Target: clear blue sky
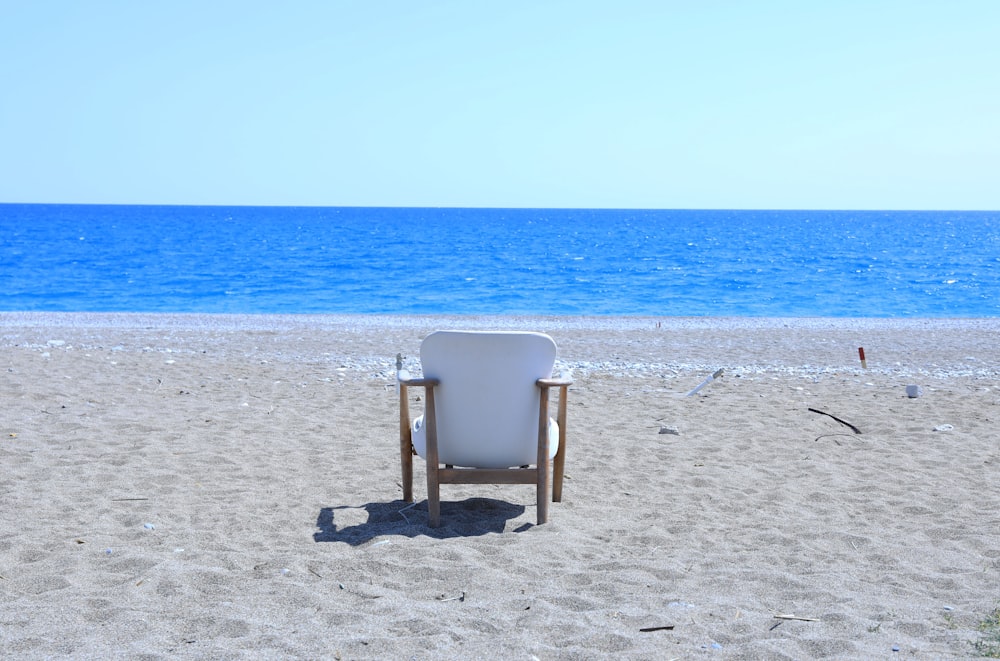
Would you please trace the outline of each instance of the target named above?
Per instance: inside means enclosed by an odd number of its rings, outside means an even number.
[[[708,208],[1000,209],[1000,0],[724,1],[365,0],[273,2],[198,0],[0,1],[0,202],[321,205]]]

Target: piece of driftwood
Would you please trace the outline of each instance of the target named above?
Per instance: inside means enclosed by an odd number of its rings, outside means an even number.
[[[788,614],[776,614],[773,616],[775,619],[786,620],[791,620],[809,622],[818,622],[821,620],[814,618],[802,617],[794,615]]]
[[[836,421],[848,427],[853,430],[855,434],[860,434],[862,433],[860,429],[854,425],[831,414],[817,409],[811,408],[807,408],[811,412],[828,416],[832,418]]]
[[[641,632],[646,632],[667,631],[675,629],[674,625],[664,625],[662,626],[645,627],[638,630]]]
[[[814,441],[815,442],[819,441],[820,439],[829,437],[840,436],[852,437],[852,435],[844,433],[834,433],[830,434],[826,434],[818,436]],[[839,446],[843,445],[834,438],[834,443]]]
[[[713,381],[723,376],[724,369],[720,368],[712,374],[706,378],[703,382],[693,389],[684,396],[691,396],[697,393],[706,386]]]
[[[407,516],[403,512],[416,506],[416,503],[412,503],[405,507],[401,508],[398,512],[406,522],[407,524],[411,523]]]

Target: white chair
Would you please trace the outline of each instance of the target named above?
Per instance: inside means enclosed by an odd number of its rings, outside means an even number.
[[[550,336],[531,332],[438,331],[427,336],[420,345],[422,379],[400,375],[400,439],[404,501],[412,502],[412,456],[416,454],[426,460],[429,522],[432,527],[440,526],[440,484],[536,484],[537,523],[547,522],[551,464],[552,502],[560,502],[566,449],[566,404],[569,379],[551,379],[557,348]],[[408,387],[425,388],[424,415],[410,421]],[[549,389],[560,388],[557,421],[549,418]]]

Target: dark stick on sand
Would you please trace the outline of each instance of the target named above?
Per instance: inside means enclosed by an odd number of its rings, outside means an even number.
[[[828,416],[832,418],[838,422],[852,429],[856,435],[862,433],[860,429],[854,425],[839,418],[831,414],[813,408],[809,408],[808,410],[815,413],[824,415]]]

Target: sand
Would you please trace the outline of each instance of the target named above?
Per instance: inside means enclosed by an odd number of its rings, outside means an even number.
[[[979,624],[1000,604],[1000,320],[885,320],[306,316],[227,316],[4,313],[0,316],[0,658],[252,658],[589,659],[597,658],[946,659],[974,656]],[[550,333],[559,344],[559,371],[572,370],[566,488],[547,525],[536,526],[531,486],[456,485],[443,487],[442,528],[427,528],[423,463],[416,462],[416,505],[400,501],[395,355],[416,375],[419,340],[435,328],[526,328]],[[725,374],[692,397],[683,396],[719,367]],[[905,385],[920,385],[922,397],[907,398]],[[866,348],[867,370],[858,361],[857,347]],[[859,427],[859,433],[812,408]]]

